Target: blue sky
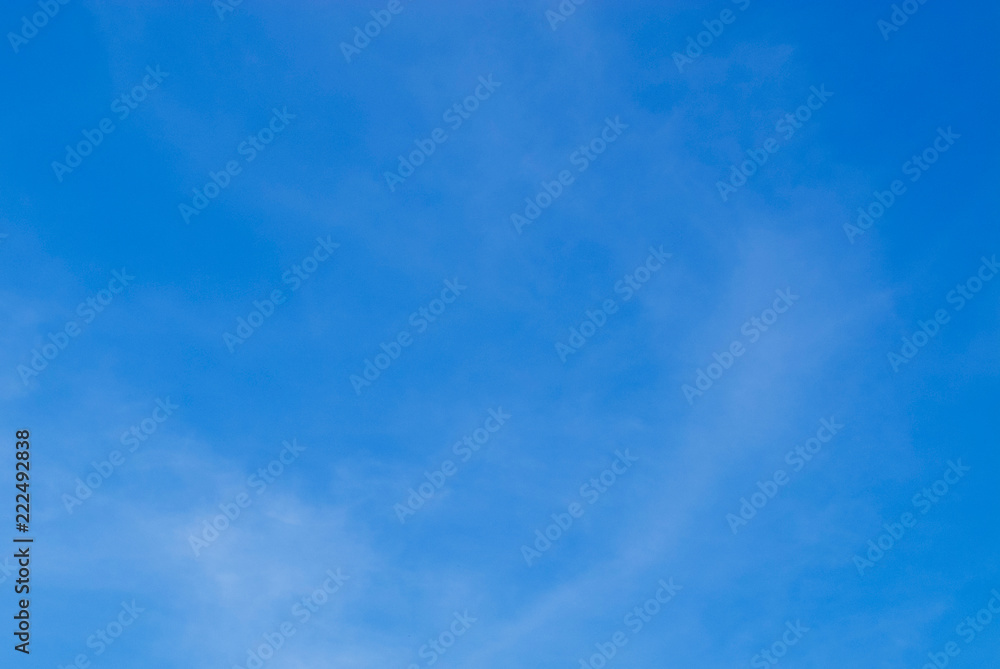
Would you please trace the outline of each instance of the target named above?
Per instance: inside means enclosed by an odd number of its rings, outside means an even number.
[[[39,4],[17,0],[0,12],[5,38],[0,227],[4,432],[32,431],[32,654],[2,650],[22,666],[160,667],[248,667],[251,652],[292,627],[265,667],[387,667],[774,666],[762,653],[778,647],[784,666],[921,667],[954,642],[953,667],[994,667],[1000,642],[1000,621],[962,623],[998,600],[996,453],[1000,282],[988,280],[1000,243],[993,217],[997,178],[995,5],[928,1],[891,33],[892,3],[586,2],[551,27],[559,3],[240,3],[71,1],[26,30]],[[898,196],[863,234],[844,228],[897,182]],[[386,25],[349,59],[341,45],[379,16]],[[118,620],[124,605],[144,609],[109,645],[93,640]],[[767,154],[735,192],[719,195],[734,166]],[[385,176],[421,146],[434,148],[399,184]],[[709,28],[701,54],[679,67],[676,55]],[[4,611],[14,610],[13,577],[1,570]],[[399,512],[424,482],[430,499]],[[79,163],[66,150],[99,137]],[[629,613],[653,600],[639,631]],[[798,110],[801,119],[791,135],[778,124]],[[560,521],[548,548],[535,534]],[[13,483],[3,515],[13,525]],[[935,334],[908,349],[920,327]],[[661,605],[662,581],[677,591]]]

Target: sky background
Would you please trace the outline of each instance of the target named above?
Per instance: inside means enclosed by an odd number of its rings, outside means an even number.
[[[68,667],[80,653],[95,667],[246,667],[248,651],[287,620],[297,629],[265,667],[430,667],[419,650],[464,611],[477,620],[434,667],[581,667],[668,578],[684,589],[609,661],[608,667],[747,667],[796,620],[811,630],[780,660],[785,667],[920,667],[952,640],[962,648],[955,667],[995,667],[1000,653],[1000,619],[966,643],[955,627],[984,607],[1000,584],[997,483],[1000,281],[990,282],[959,312],[945,297],[1000,251],[995,210],[998,177],[996,4],[929,1],[886,41],[876,22],[891,18],[891,3],[644,2],[584,3],[553,30],[546,15],[557,2],[410,2],[348,63],[341,48],[386,2],[244,2],[223,15],[209,2],[72,0],[15,51],[7,36],[0,68],[0,267],[2,432],[12,454],[15,429],[31,430],[32,638],[30,658],[14,652],[6,628],[3,666]],[[834,95],[725,203],[715,186],[809,96],[812,85]],[[404,524],[392,509],[448,458],[459,470]],[[908,189],[868,232],[849,241],[844,227],[896,178]],[[791,481],[734,535],[726,518],[779,468]],[[565,168],[576,180],[519,235],[510,218]],[[554,347],[609,297],[620,309],[564,363]],[[735,340],[747,349],[709,390],[689,403],[681,389]],[[886,358],[940,308],[951,321],[897,373]],[[243,171],[188,224],[177,209],[232,159]],[[415,341],[359,395],[349,379],[403,330]],[[520,549],[576,501],[586,513],[529,566]],[[222,338],[277,288],[288,299],[233,353]],[[449,137],[393,192],[383,176],[439,126]],[[51,166],[107,116],[116,128],[61,182]],[[253,503],[196,557],[189,540],[242,491]],[[608,117],[629,126],[585,172],[575,171],[570,154],[599,135]],[[902,174],[903,163],[932,144],[941,127],[961,136],[917,182]],[[784,459],[831,417],[845,427],[798,473]],[[907,511],[918,522],[861,575],[854,560]],[[681,72],[673,57],[727,7],[736,19]],[[627,302],[613,288],[661,245],[672,258]],[[924,516],[911,500],[959,459],[970,470]],[[800,297],[755,344],[740,331],[786,288]],[[451,450],[499,407],[511,417],[467,463]],[[86,642],[133,600],[145,612],[101,655]],[[592,505],[579,489],[614,462],[616,448],[639,459]],[[239,144],[268,125],[275,107],[296,116],[251,163],[238,153]],[[305,623],[290,612],[337,568],[350,579]],[[293,439],[306,449],[260,495],[247,482]],[[66,496],[117,449],[126,459],[82,504],[67,509]],[[76,310],[123,269],[135,280],[88,324]],[[409,319],[455,279],[468,288],[423,333]],[[489,76],[501,85],[454,131],[441,117]],[[122,121],[110,106],[157,66],[169,75]],[[37,375],[17,372],[70,320],[82,329]],[[119,440],[167,398],[178,407],[134,453]],[[340,245],[296,291],[281,277],[316,249],[318,236]],[[38,4],[17,0],[0,10],[2,32],[19,32]],[[6,457],[2,514],[13,538],[13,460]],[[0,611],[14,615],[13,576],[0,569]]]

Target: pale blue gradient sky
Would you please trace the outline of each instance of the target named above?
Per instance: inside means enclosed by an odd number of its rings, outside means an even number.
[[[608,666],[746,667],[796,619],[811,629],[781,662],[789,666],[920,667],[949,641],[959,640],[963,667],[989,667],[1000,645],[1000,621],[966,645],[954,627],[984,606],[999,584],[996,495],[999,283],[955,313],[945,296],[1000,248],[994,213],[997,177],[995,5],[928,2],[886,42],[876,26],[892,3],[779,4],[759,2],[585,3],[553,32],[543,14],[558,3],[402,3],[403,11],[349,64],[338,47],[384,3],[245,1],[220,21],[210,2],[74,2],[67,4],[25,45],[2,56],[0,248],[4,435],[27,425],[33,433],[34,637],[24,666],[58,667],[87,652],[94,667],[233,667],[336,568],[351,577],[265,667],[424,667],[419,648],[465,610],[478,621],[435,666],[578,668],[666,578],[684,588]],[[735,537],[725,518],[831,415],[846,427]],[[941,126],[962,137],[866,234],[849,244],[842,227],[932,141]],[[522,235],[509,220],[610,117],[629,127]],[[626,447],[640,459],[530,568],[519,550]],[[737,193],[722,203],[715,185],[820,84],[835,94]],[[972,470],[861,578],[852,560],[958,457]],[[787,287],[801,298],[691,407],[680,390],[703,368]],[[50,166],[156,64],[170,75],[60,184]],[[297,117],[187,226],[177,208],[238,153],[238,145],[284,107]],[[393,193],[382,174],[444,122],[441,114],[491,74],[501,86]],[[15,371],[122,267],[136,279],[28,384]],[[951,309],[952,321],[897,374],[885,356],[939,308]],[[448,457],[460,468],[418,513],[401,525],[392,507]],[[554,346],[607,298],[618,298],[619,311],[564,365]],[[187,537],[244,490],[253,503],[196,559]],[[276,288],[288,300],[232,355],[221,338]],[[738,18],[680,74],[671,55],[728,6]],[[415,341],[359,396],[348,380],[404,329]],[[62,498],[115,449],[127,459],[84,504],[67,513]],[[499,406],[512,417],[469,462],[459,462],[451,448]],[[644,261],[652,244],[673,256],[628,303],[613,291],[616,282]],[[146,612],[98,657],[86,640],[134,599]],[[259,496],[246,480],[294,438],[307,449]],[[120,437],[168,396],[179,408],[131,454]],[[328,236],[340,246],[294,293],[281,277]],[[469,287],[420,335],[409,319],[455,278]],[[19,0],[0,12],[5,34],[38,6]],[[14,606],[8,580],[0,585],[2,609]]]

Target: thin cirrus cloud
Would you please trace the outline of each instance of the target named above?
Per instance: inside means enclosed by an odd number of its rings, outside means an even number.
[[[926,4],[885,41],[877,29],[893,6],[775,7],[761,3],[580,5],[553,29],[545,15],[560,3],[532,2],[493,8],[407,3],[349,63],[338,46],[388,4],[323,4],[281,9],[245,0],[220,16],[212,2],[126,8],[70,2],[10,61],[7,151],[0,197],[6,380],[1,385],[10,430],[29,425],[38,440],[35,521],[39,536],[36,662],[67,666],[79,652],[106,666],[239,666],[338,568],[350,577],[267,661],[265,666],[429,666],[427,645],[465,612],[477,621],[435,663],[483,666],[590,666],[631,612],[671,577],[683,588],[606,663],[752,666],[797,621],[809,629],[784,661],[922,665],[996,586],[988,521],[994,507],[989,399],[996,392],[996,286],[985,287],[897,374],[886,359],[995,248],[987,201],[997,170],[985,157],[997,141],[987,87],[969,78],[991,58],[985,28],[996,9]],[[151,64],[171,75],[60,184],[49,165]],[[853,245],[842,229],[943,126],[963,136]],[[853,560],[957,457],[973,466],[969,474],[861,577]],[[26,385],[16,369],[124,265],[136,281]],[[726,520],[831,416],[846,427],[735,534]],[[64,500],[166,396],[180,407],[70,514]],[[718,189],[816,86],[835,93],[725,200]],[[234,158],[244,170],[186,225],[177,208]],[[237,146],[284,106],[298,116],[251,162],[239,156]],[[467,462],[451,448],[498,406],[512,418]],[[449,458],[459,467],[404,524],[393,509]],[[673,55],[727,7],[738,17],[680,72]],[[146,611],[99,657],[86,640],[133,600]],[[573,502],[585,509],[529,567],[521,550]],[[258,496],[247,481],[293,438],[308,447]],[[609,297],[620,307],[563,363],[556,348]],[[626,302],[614,286],[661,244],[671,258]],[[575,178],[520,234],[511,220],[566,168]],[[232,353],[222,339],[277,289],[288,296]],[[319,235],[341,246],[292,292],[282,274],[312,251]],[[490,74],[501,84],[457,129],[442,114]],[[393,192],[384,177],[439,127],[449,134]],[[580,491],[625,448],[639,457],[592,505]],[[189,540],[248,490],[251,502],[196,557]],[[611,118],[628,126],[583,172],[571,159]],[[755,342],[740,328],[771,305],[778,290],[800,296]],[[413,338],[360,394],[350,382],[403,331]],[[469,288],[420,332],[410,316],[431,303],[447,279]],[[737,340],[746,349],[690,404],[683,391]],[[997,630],[988,629],[961,650],[966,662],[985,662]],[[15,30],[28,5],[8,11],[2,23]]]

